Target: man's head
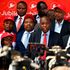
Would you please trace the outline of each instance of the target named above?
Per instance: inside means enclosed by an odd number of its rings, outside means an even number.
[[[47,14],[43,14],[45,15],[41,16],[40,21],[40,25],[41,29],[44,33],[48,32],[48,31],[50,28],[51,24],[49,16]]]
[[[47,13],[51,20],[55,19],[54,18],[54,10],[53,9],[49,9],[47,12]]]
[[[8,32],[11,32],[13,29],[15,23],[13,19],[10,17],[6,17],[4,21],[4,25],[3,23],[4,27],[4,30]]]
[[[44,12],[45,14],[47,11],[48,6],[47,5],[44,1],[39,1],[41,2],[38,2],[37,6],[37,10],[40,17]]]
[[[26,2],[22,1],[21,1],[17,3],[17,14],[22,17],[23,16],[26,14],[27,10],[27,6]]]
[[[55,19],[59,21],[59,20],[63,20],[64,19],[65,11],[62,9],[58,7],[55,7],[54,10]]]
[[[25,14],[24,21],[24,29],[29,32],[33,30],[35,25],[34,18],[35,17],[31,14],[27,14],[26,16]]]

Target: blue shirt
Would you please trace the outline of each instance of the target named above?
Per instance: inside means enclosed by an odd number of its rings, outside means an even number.
[[[29,39],[31,34],[34,30],[30,32],[26,31],[24,32],[22,36],[21,41],[25,47],[26,49],[29,43]]]

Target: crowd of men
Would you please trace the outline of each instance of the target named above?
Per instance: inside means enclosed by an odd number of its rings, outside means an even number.
[[[1,33],[0,31],[0,70],[55,70],[54,68],[58,66],[66,66],[68,70],[70,69],[70,22],[64,19],[64,17],[66,13],[63,9],[63,8],[58,6],[53,9],[48,9],[48,8],[47,4],[43,1],[38,2],[37,7],[38,14],[34,15],[30,14],[27,14],[27,11],[28,7],[26,3],[27,2],[21,1],[20,0],[17,4],[16,10],[17,12],[17,16],[14,16],[14,19],[10,17],[7,16],[3,22],[4,29]],[[58,70],[58,68],[56,69]],[[62,68],[61,70],[63,70]]]

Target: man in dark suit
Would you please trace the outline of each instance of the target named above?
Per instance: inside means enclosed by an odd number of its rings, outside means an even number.
[[[34,30],[35,23],[34,22],[34,18],[32,14],[26,14],[24,18],[24,23],[23,28],[24,26],[25,31],[23,30],[21,34],[20,32],[20,38],[18,34],[18,39],[19,39],[17,43],[16,44],[16,50],[20,51],[22,55],[28,55],[27,46],[28,48],[29,39],[31,34]]]
[[[59,42],[61,46],[65,49],[69,48],[70,46],[70,35],[68,34],[69,35],[62,36],[60,41]]]
[[[47,4],[43,1],[39,1],[37,4],[37,8],[36,6],[38,13],[39,14],[34,15],[34,17],[36,21],[37,25],[36,23],[35,30],[37,30],[40,26],[39,22],[40,24],[40,16],[46,13],[48,8]]]
[[[24,20],[24,17],[27,11],[27,6],[26,2],[22,1],[21,1],[17,3],[17,13],[18,15],[14,17],[15,24],[14,29],[13,31],[17,34],[18,34],[22,31],[24,30],[23,24]],[[18,30],[18,27],[19,21],[20,21],[20,25],[19,26],[20,26]],[[21,21],[19,20],[21,19]]]
[[[37,3],[37,8],[38,14],[36,15],[35,16],[36,21],[37,19],[37,23],[40,23],[40,17],[42,14],[47,12],[47,8],[48,8],[47,4],[43,1],[41,1]]]
[[[53,33],[51,30],[50,32],[51,22],[48,15],[44,14],[45,15],[41,16],[40,21],[40,29],[39,29],[33,33],[32,33],[29,41],[32,43],[38,43],[45,44],[43,43],[44,35],[45,32],[46,36],[46,41],[47,39],[46,44],[45,46],[51,48],[52,48],[53,45],[57,45],[58,40],[59,38],[59,34],[57,33]]]
[[[15,34],[16,32],[16,43],[18,43],[21,38],[20,37],[22,36],[24,29],[24,25],[23,27],[24,21],[24,17],[27,11],[27,6],[26,2],[22,1],[19,1],[17,4],[17,8],[16,6],[17,10],[16,10],[18,15],[14,17],[15,24],[14,26],[14,30],[13,30]]]
[[[64,11],[62,7],[55,7],[54,10],[55,19],[52,21],[51,29],[53,32],[57,32],[58,33],[62,36],[66,35],[70,33],[70,23],[68,21],[64,20],[65,11]]]

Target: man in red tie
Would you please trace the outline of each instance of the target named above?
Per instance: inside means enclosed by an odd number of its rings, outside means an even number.
[[[14,17],[15,24],[14,29],[13,31],[18,34],[24,30],[23,23],[24,21],[24,17],[27,11],[27,5],[25,1],[20,1],[17,3],[16,10],[18,15]]]
[[[43,14],[40,19],[40,29],[37,30],[37,31],[34,32],[34,33],[32,33],[31,37],[30,37],[30,41],[31,43],[41,43],[41,44],[45,44],[45,46],[46,48],[52,48],[53,45],[57,45],[58,44],[58,40],[59,40],[59,34],[58,33],[53,33],[50,29],[51,28],[51,21],[50,21],[48,14]],[[46,57],[43,57],[44,59],[46,59]],[[45,54],[45,53],[44,54]],[[46,56],[46,55],[45,55]]]
[[[17,26],[17,32],[18,32],[21,26],[22,20],[22,18],[20,16]]]
[[[24,25],[24,18],[27,11],[27,5],[25,1],[20,1],[17,3],[16,10],[18,15],[14,17],[15,25],[14,24],[14,29],[13,30],[15,34],[16,32],[16,43],[18,43],[21,39],[21,37],[23,33],[24,30],[25,32]]]

